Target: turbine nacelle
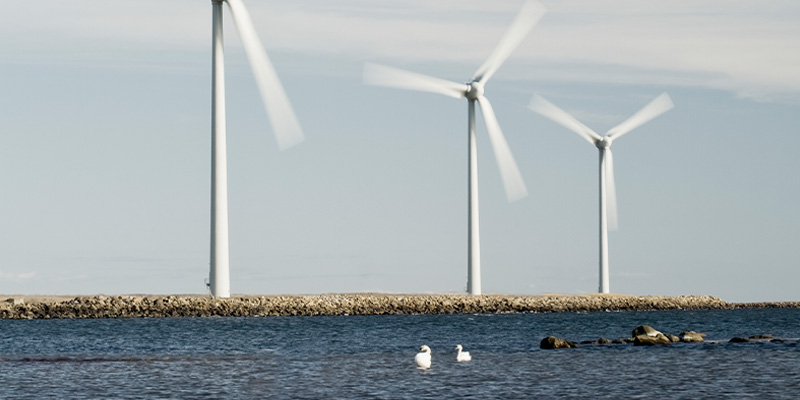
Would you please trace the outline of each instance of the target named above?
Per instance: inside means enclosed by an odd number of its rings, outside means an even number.
[[[464,96],[469,100],[476,100],[484,94],[484,84],[478,81],[474,81],[466,84],[468,88]]]

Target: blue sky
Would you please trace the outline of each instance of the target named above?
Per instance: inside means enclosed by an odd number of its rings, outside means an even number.
[[[600,133],[616,125],[663,91],[670,93],[676,108],[614,142],[620,230],[609,235],[611,292],[647,295],[711,294],[730,301],[800,300],[800,210],[800,160],[795,154],[800,145],[800,5],[787,1],[586,2],[542,1],[549,11],[485,87],[528,188],[528,198],[508,204],[481,118],[478,129],[483,293],[589,293],[597,291],[597,150],[579,136],[526,109],[533,93],[540,93]],[[349,292],[462,292],[466,283],[467,163],[466,102],[432,94],[364,86],[361,75],[364,62],[379,63],[455,81],[468,81],[498,41],[523,1],[343,1],[301,0],[289,2],[245,1],[306,133],[304,144],[279,152],[232,21],[226,16],[226,48],[232,293],[262,294]],[[211,1],[192,0],[119,2],[45,0],[13,3],[0,17],[1,122],[0,184],[4,192],[0,208],[0,294],[203,293],[209,249]]]

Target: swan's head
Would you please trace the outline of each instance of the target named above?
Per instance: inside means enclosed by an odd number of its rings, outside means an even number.
[[[455,349],[460,351],[464,349],[463,348],[462,345],[458,344],[460,345],[456,345]]]
[[[422,345],[419,349],[420,352],[431,352],[431,349],[426,345]]]

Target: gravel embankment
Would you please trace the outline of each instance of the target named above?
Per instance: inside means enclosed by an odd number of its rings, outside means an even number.
[[[196,295],[184,295],[164,296],[160,295],[84,296],[0,296],[0,319],[99,318],[188,317],[233,316],[290,316],[422,314],[572,312],[609,311],[725,309],[781,307],[800,308],[800,302],[766,303],[729,303],[712,296],[638,296],[611,294],[563,295],[512,295],[492,294],[477,296],[462,294],[325,294],[321,295],[303,295],[237,296],[225,299]]]

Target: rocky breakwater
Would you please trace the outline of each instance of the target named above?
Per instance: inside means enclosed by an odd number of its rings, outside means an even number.
[[[294,316],[424,314],[569,312],[659,310],[728,309],[732,306],[718,298],[707,296],[679,296],[673,297],[653,296],[605,295],[551,295],[523,296],[492,294],[477,296],[458,294],[323,294],[325,295],[239,296],[225,299],[194,295],[158,296],[143,295],[58,297],[14,296],[0,302],[0,319],[93,318],[193,317],[230,316]]]
[[[631,337],[627,337],[613,340],[614,341],[603,338],[595,341],[581,341],[580,345],[622,345],[631,343],[635,346],[668,346],[675,342],[692,343],[707,343],[712,345],[716,345],[722,343],[760,343],[771,342],[782,343],[787,342],[793,345],[800,342],[800,339],[789,339],[775,338],[769,334],[760,334],[747,337],[735,337],[728,340],[717,340],[705,341],[706,334],[693,331],[686,331],[682,332],[678,335],[666,334],[659,331],[648,325],[642,325],[633,329],[631,333]],[[578,343],[553,336],[549,336],[541,340],[540,345],[540,349],[558,349],[575,348],[579,347]]]

